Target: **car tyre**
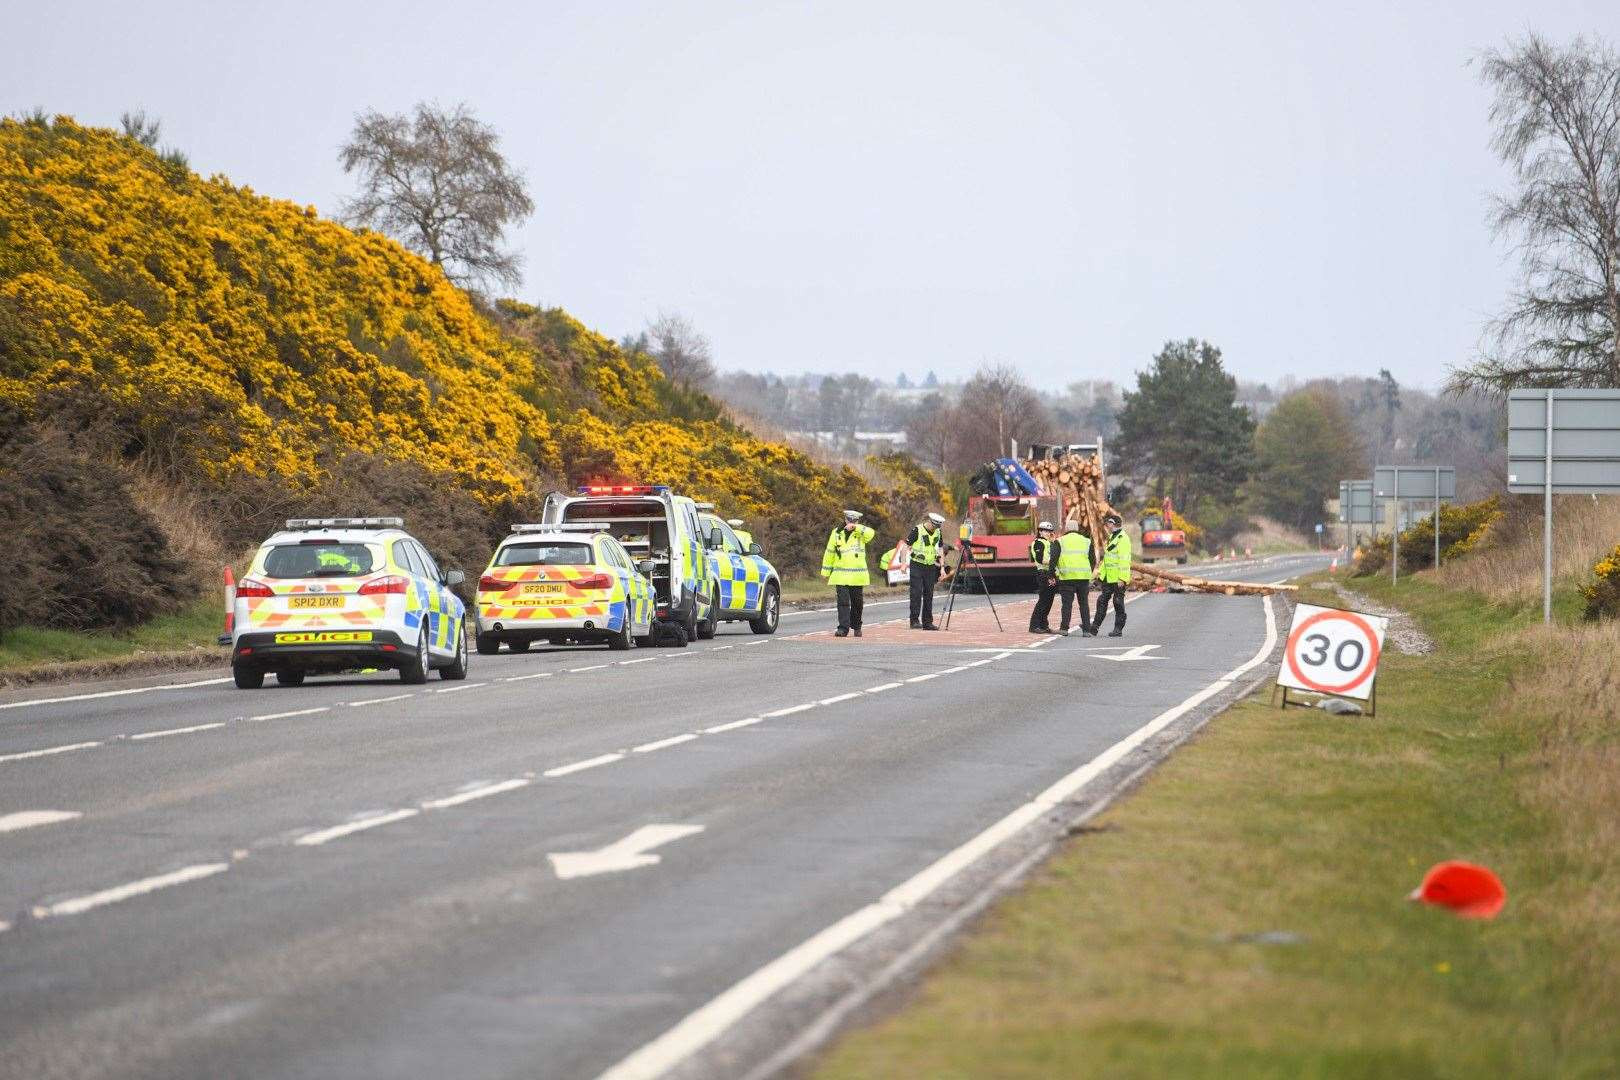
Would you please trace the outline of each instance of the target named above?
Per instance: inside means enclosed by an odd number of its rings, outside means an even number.
[[[426,683],[431,662],[429,655],[425,621],[419,632],[416,655],[400,670],[401,682],[408,685],[420,685]]]
[[[464,618],[457,633],[457,648],[454,660],[451,664],[439,669],[439,673],[442,680],[453,681],[466,679],[468,673],[467,630]]]
[[[633,648],[634,642],[632,623],[630,615],[627,610],[620,631],[612,635],[608,640],[610,651],[627,651]]]
[[[716,636],[720,622],[720,610],[717,586],[711,586],[709,601],[710,617],[706,620],[702,620],[696,624],[696,640],[711,640]]]
[[[286,670],[276,672],[276,680],[278,685],[290,687],[301,686],[305,681],[307,673],[301,670]]]
[[[265,678],[264,671],[236,661],[232,666],[234,683],[237,688],[253,690],[260,689],[263,685]]]
[[[528,651],[532,643],[529,639],[517,639],[508,642],[508,650],[514,653],[522,653]]]
[[[494,634],[482,633],[476,636],[476,649],[479,655],[495,655],[499,650],[499,640]]]
[[[762,635],[774,634],[779,623],[780,611],[779,589],[772,583],[767,585],[759,617],[749,621],[750,630],[755,634]]]

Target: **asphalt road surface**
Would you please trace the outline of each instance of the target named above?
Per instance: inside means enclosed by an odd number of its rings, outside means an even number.
[[[960,602],[949,634],[909,632],[901,605],[870,605],[864,639],[832,639],[830,611],[785,613],[777,636],[755,636],[741,623],[687,649],[562,649],[474,658],[470,679],[409,688],[382,674],[241,692],[213,673],[0,692],[0,1075],[8,1077],[535,1077],[761,1075],[813,1020],[824,1026],[904,948],[948,928],[1000,856],[1157,725],[1218,705],[1264,668],[1268,605],[1256,598],[1133,593],[1126,638],[1030,637],[1025,597],[994,596],[1008,632],[998,633],[982,599]],[[1323,565],[1307,556],[1255,561],[1209,573],[1273,582]]]

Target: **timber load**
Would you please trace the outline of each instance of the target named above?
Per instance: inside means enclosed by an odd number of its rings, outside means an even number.
[[[1170,591],[1197,592],[1233,596],[1270,595],[1282,592],[1297,592],[1298,585],[1223,581],[1217,581],[1176,573],[1145,564],[1132,562],[1132,588],[1148,590],[1163,586]]]
[[[1061,500],[1064,516],[1076,518],[1095,545],[1100,546],[1108,536],[1102,518],[1112,511],[1103,489],[1103,467],[1096,456],[1069,455],[1055,458],[1022,461],[1023,468],[1042,486],[1041,494],[1058,496]],[[1061,533],[1065,522],[1053,522]]]

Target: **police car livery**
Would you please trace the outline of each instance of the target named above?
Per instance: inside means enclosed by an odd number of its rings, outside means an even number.
[[[719,621],[747,621],[755,634],[773,634],[778,626],[781,588],[779,576],[770,562],[764,558],[760,546],[751,541],[745,545],[729,524],[711,513],[701,513],[699,519],[705,533],[708,565],[715,582]]]
[[[483,654],[494,654],[503,642],[513,651],[524,651],[538,639],[554,644],[606,642],[613,650],[650,642],[655,606],[653,586],[620,542],[604,532],[601,523],[520,524],[500,543],[478,583],[476,649]]]
[[[405,683],[420,684],[436,668],[444,679],[465,679],[469,665],[465,607],[451,590],[465,579],[460,570],[441,571],[423,546],[406,532],[400,518],[293,519],[261,546],[235,592],[231,635],[233,679],[240,689],[258,689],[271,671],[282,685],[300,685],[307,675],[376,668],[397,669]]]

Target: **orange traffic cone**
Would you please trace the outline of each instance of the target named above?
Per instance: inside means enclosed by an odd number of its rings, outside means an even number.
[[[1430,868],[1419,887],[1407,898],[1447,908],[1461,918],[1493,919],[1506,903],[1506,890],[1494,873],[1486,867],[1460,861],[1444,861]]]
[[[1335,555],[1330,564],[1330,574],[1336,574],[1339,562],[1338,558]]]
[[[234,628],[234,606],[236,595],[236,585],[232,568],[226,564],[223,575],[224,581],[225,610],[224,630],[219,639],[219,644],[231,644]]]

